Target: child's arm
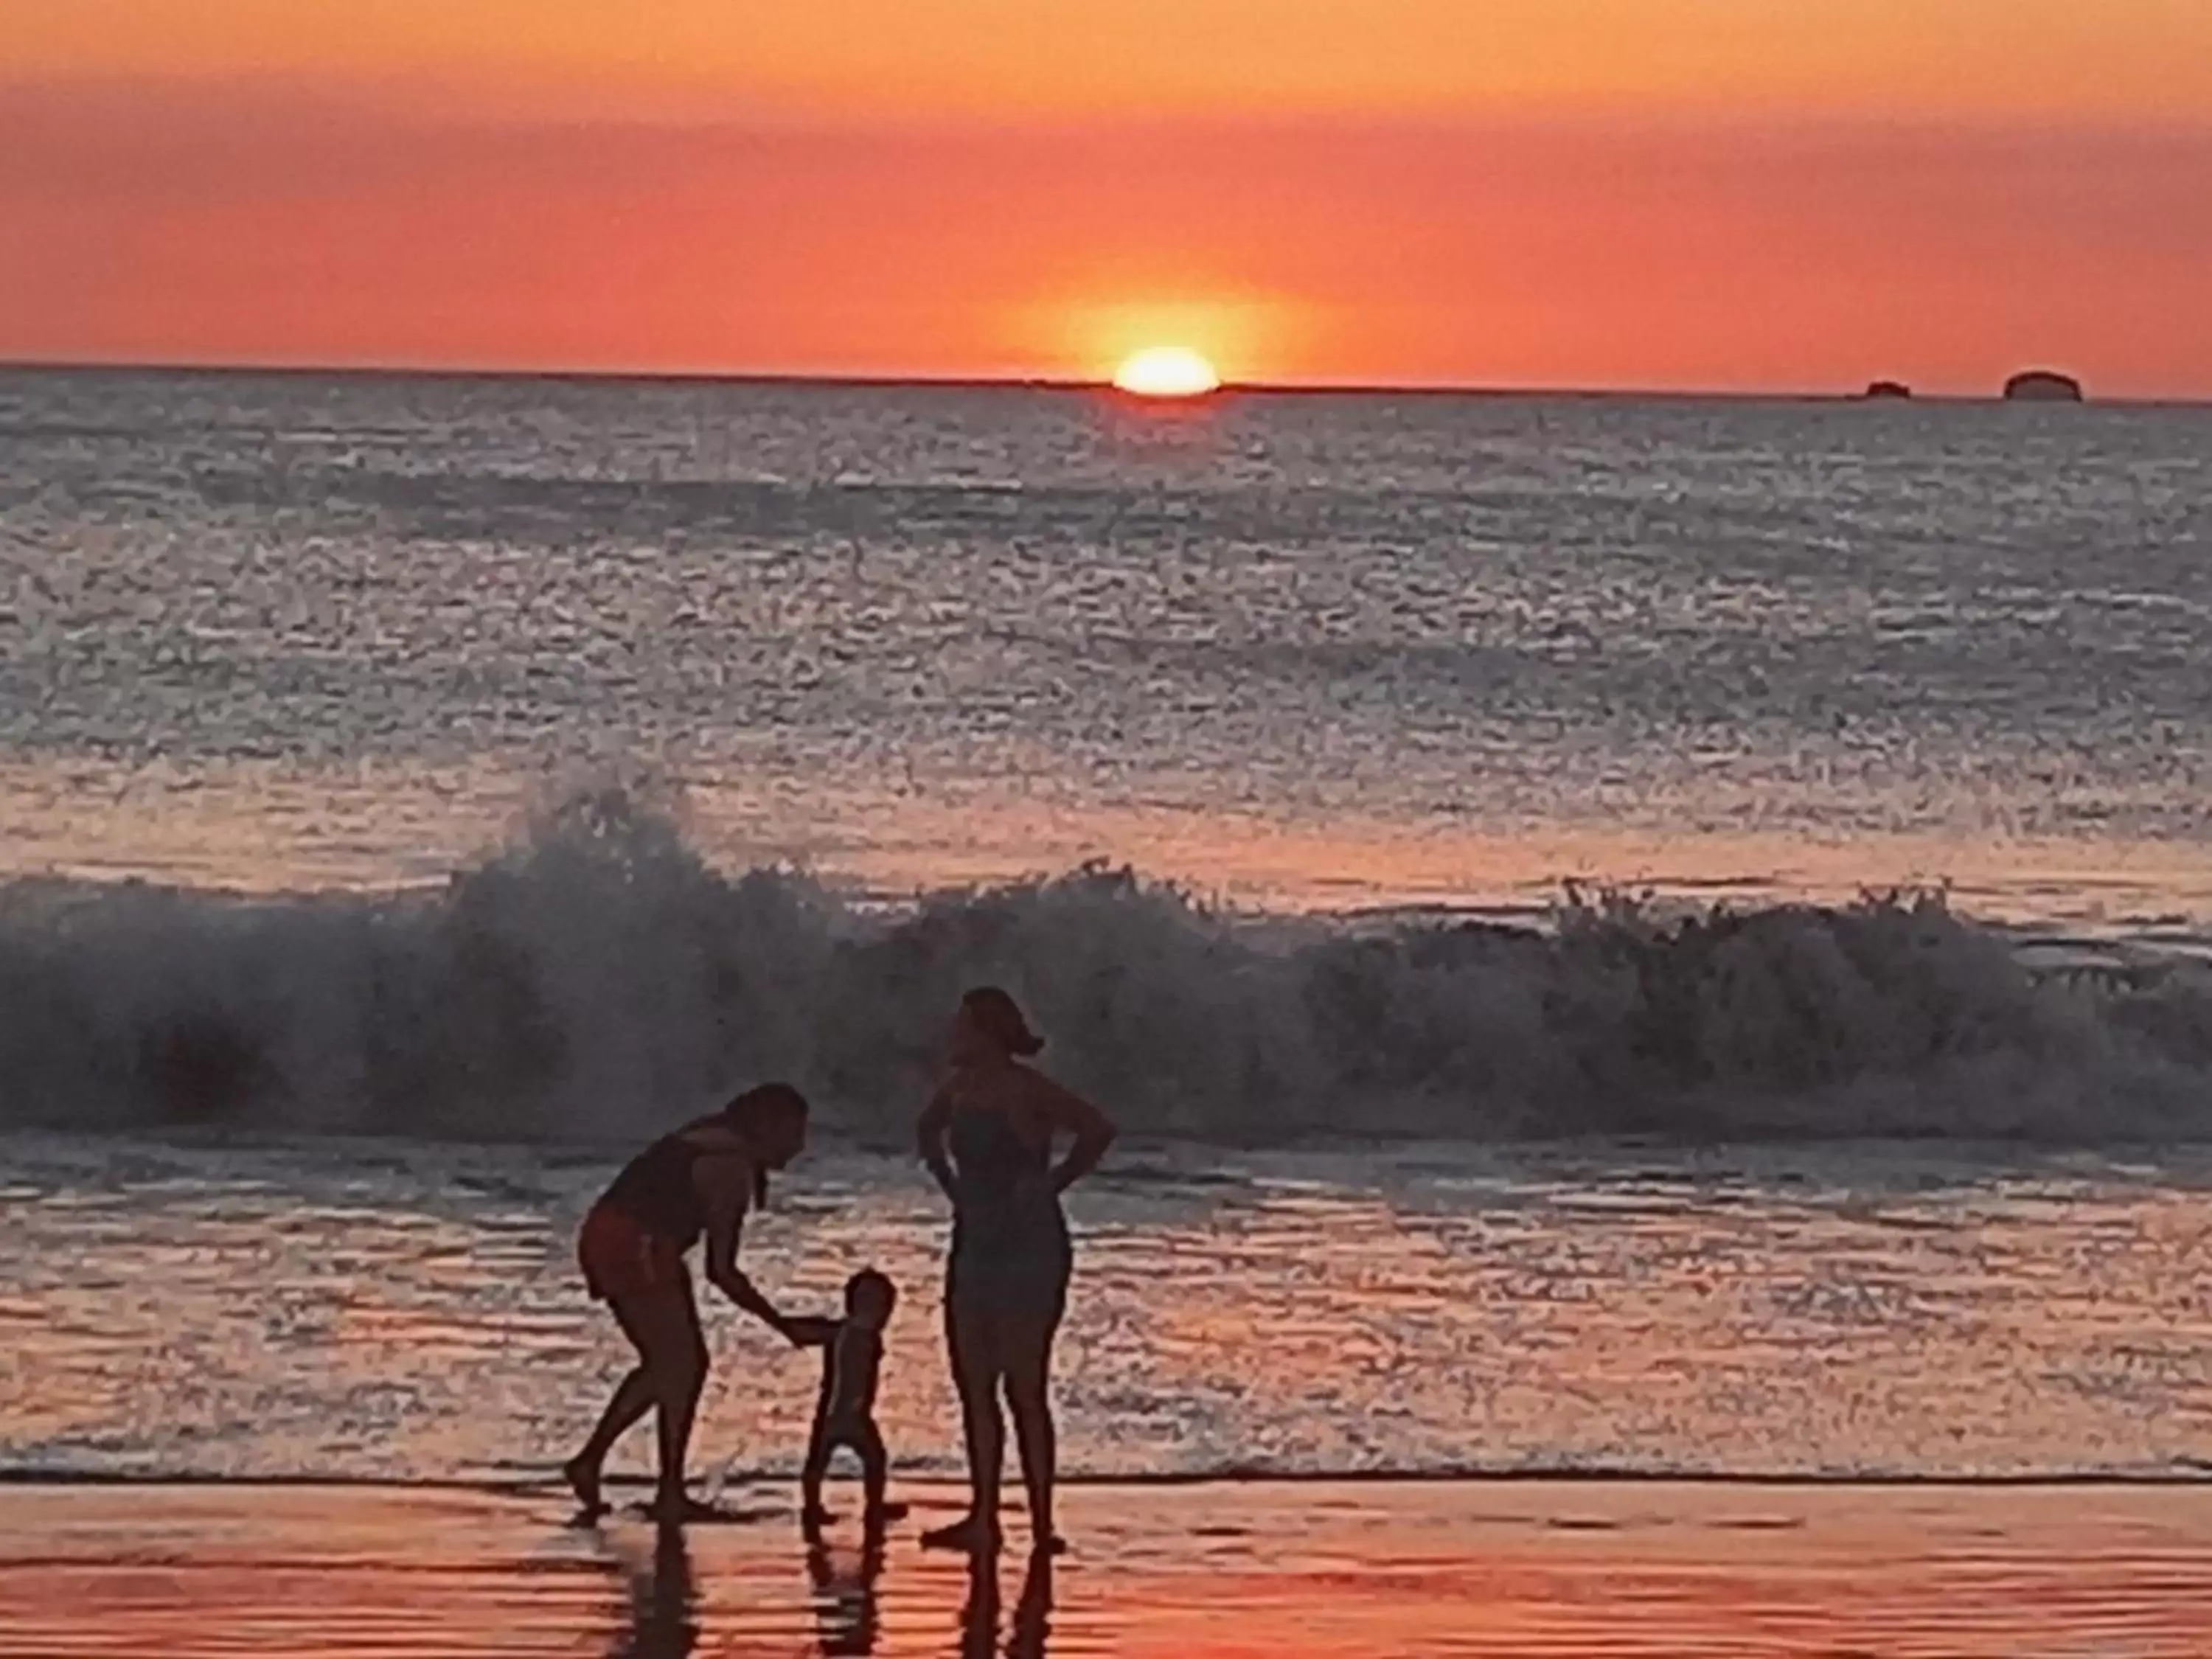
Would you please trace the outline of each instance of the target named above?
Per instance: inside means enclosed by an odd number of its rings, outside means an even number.
[[[843,1322],[836,1318],[805,1316],[787,1318],[786,1323],[789,1338],[797,1346],[829,1346],[835,1341]]]

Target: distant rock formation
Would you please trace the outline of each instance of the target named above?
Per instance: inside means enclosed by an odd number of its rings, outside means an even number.
[[[1869,386],[1863,395],[1867,400],[1901,400],[1911,398],[1914,395],[1911,387],[1903,382],[1887,380],[1877,380]]]
[[[2008,401],[2059,402],[2081,402],[2085,398],[2082,386],[2076,379],[2051,371],[2038,370],[2015,374],[2006,384],[2003,395]]]

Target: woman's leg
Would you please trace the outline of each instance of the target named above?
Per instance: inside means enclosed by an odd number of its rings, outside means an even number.
[[[636,1291],[627,1291],[609,1297],[609,1307],[623,1333],[640,1357],[640,1363],[623,1377],[586,1443],[563,1468],[586,1518],[595,1518],[605,1510],[600,1490],[604,1462],[617,1439],[658,1403],[664,1390],[654,1362],[654,1354],[672,1345],[667,1335],[675,1316],[665,1304],[677,1287],[672,1283]]]
[[[688,1273],[681,1273],[671,1287],[657,1290],[645,1310],[653,1325],[642,1333],[647,1364],[655,1376],[659,1477],[655,1510],[664,1518],[678,1518],[690,1509],[686,1494],[686,1462],[697,1404],[703,1390],[709,1361]]]
[[[907,1512],[906,1506],[888,1502],[888,1453],[878,1428],[871,1419],[856,1427],[850,1443],[860,1462],[864,1488],[866,1521],[871,1527],[879,1528],[883,1524],[902,1517]]]
[[[611,1299],[611,1307],[620,1327],[639,1354],[641,1363],[624,1376],[586,1443],[563,1469],[587,1517],[596,1517],[605,1510],[600,1487],[603,1462],[618,1437],[650,1410],[659,1407],[659,1494],[665,1504],[683,1498],[684,1467],[696,1407],[706,1375],[707,1354],[687,1274],[643,1289],[623,1293]]]
[[[641,1363],[627,1373],[617,1388],[598,1424],[581,1449],[563,1467],[563,1472],[576,1495],[585,1519],[595,1519],[605,1508],[601,1494],[601,1478],[604,1462],[616,1441],[651,1409],[656,1400],[656,1386],[647,1366]]]
[[[960,1398],[971,1489],[970,1513],[959,1522],[923,1534],[924,1547],[975,1549],[996,1546],[999,1492],[1002,1476],[1004,1429],[998,1398],[1000,1371],[994,1316],[951,1293],[945,1304],[946,1334],[954,1382]]]
[[[1056,1477],[1056,1432],[1049,1401],[1050,1361],[1060,1314],[1056,1310],[1038,1316],[1007,1320],[1002,1328],[1005,1389],[1018,1443],[1036,1550],[1057,1550],[1062,1546],[1054,1527],[1054,1493]]]

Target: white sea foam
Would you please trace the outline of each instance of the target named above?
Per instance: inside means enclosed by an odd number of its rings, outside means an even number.
[[[1726,1139],[1919,1135],[2094,1142],[2212,1135],[2212,973],[2183,958],[2128,970],[2052,973],[1930,896],[1666,918],[1630,902],[1570,893],[1547,928],[1428,921],[1358,927],[1258,928],[1128,873],[1095,866],[1030,884],[933,896],[890,909],[852,901],[798,873],[711,868],[667,814],[616,789],[578,795],[438,890],[255,900],[149,886],[17,883],[0,891],[0,1118],[73,1129],[179,1121],[502,1139],[618,1139],[768,1075],[798,1080],[849,1127],[902,1127],[961,989],[987,981],[1015,989],[1049,1036],[1048,1063],[1143,1133],[1231,1139],[1335,1133],[1500,1139],[1634,1132]]]

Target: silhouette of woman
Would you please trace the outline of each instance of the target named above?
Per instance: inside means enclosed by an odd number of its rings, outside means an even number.
[[[1072,1248],[1060,1194],[1097,1166],[1115,1134],[1103,1112],[1023,1062],[1042,1047],[1011,995],[994,987],[968,992],[953,1024],[947,1073],[919,1121],[920,1155],[953,1205],[954,1223],[945,1291],[946,1332],[951,1369],[962,1406],[971,1489],[970,1513],[960,1522],[923,1535],[924,1547],[984,1551],[996,1548],[1005,1429],[998,1398],[1002,1389],[1013,1423],[1029,1504],[1034,1548],[1042,1553],[1062,1547],[1053,1523],[1057,1438],[1049,1404],[1050,1358],[1072,1270]],[[1052,1163],[1054,1137],[1070,1135],[1073,1144],[1060,1164]]]
[[[734,1304],[793,1340],[793,1329],[736,1266],[743,1216],[765,1197],[768,1171],[784,1168],[805,1145],[808,1110],[804,1097],[787,1085],[771,1083],[747,1091],[715,1113],[695,1121],[654,1142],[624,1167],[589,1212],[578,1240],[579,1262],[592,1296],[606,1302],[640,1360],[618,1386],[595,1430],[563,1469],[587,1520],[604,1513],[600,1473],[613,1442],[650,1410],[658,1410],[659,1485],[654,1515],[666,1523],[712,1513],[690,1498],[684,1485],[688,1446],[709,1361],[684,1254],[704,1233],[706,1277]]]

